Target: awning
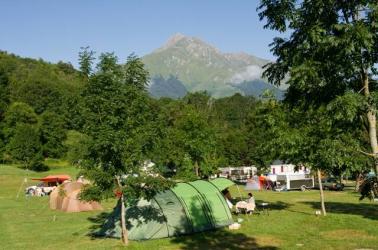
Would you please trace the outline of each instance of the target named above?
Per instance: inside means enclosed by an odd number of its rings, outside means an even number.
[[[31,180],[37,180],[45,182],[63,182],[67,180],[69,180],[72,178],[68,175],[51,175],[47,176],[43,178],[34,178]]]

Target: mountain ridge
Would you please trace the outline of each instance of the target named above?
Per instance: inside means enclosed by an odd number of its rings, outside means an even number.
[[[146,66],[152,77],[160,76],[166,79],[172,76],[176,77],[185,87],[189,92],[202,91],[206,91],[215,97],[223,97],[232,95],[236,93],[250,95],[250,93],[245,93],[241,87],[240,89],[237,85],[242,83],[257,82],[254,80],[261,80],[267,84],[267,89],[275,88],[260,77],[263,71],[262,67],[270,61],[243,52],[231,53],[226,53],[196,37],[187,36],[177,33],[168,39],[166,43],[151,53],[144,56],[142,59]],[[262,93],[256,93],[257,96]],[[259,81],[260,86],[262,81]]]

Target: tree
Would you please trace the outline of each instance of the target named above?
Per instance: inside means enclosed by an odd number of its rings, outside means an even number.
[[[63,144],[67,149],[65,156],[65,160],[66,158],[71,164],[75,165],[79,165],[88,153],[87,150],[87,145],[88,145],[87,141],[89,140],[88,136],[84,134],[74,130],[68,130],[67,133],[66,139],[63,143]]]
[[[31,125],[27,124],[18,124],[15,129],[14,135],[9,142],[6,147],[7,152],[11,157],[13,161],[17,162],[21,162],[26,169],[30,169],[34,170],[33,165],[39,163],[41,160],[42,150],[42,146],[39,137],[39,133],[37,129]],[[36,170],[40,169],[35,169]]]
[[[2,120],[5,112],[9,103],[9,80],[6,72],[1,67],[0,69],[0,121]]]
[[[207,158],[217,158],[215,135],[215,130],[208,124],[208,120],[205,113],[199,111],[191,105],[187,105],[182,111],[182,115],[178,117],[175,123],[176,133],[175,139],[179,144],[185,154],[191,159],[194,172],[197,177],[208,176],[216,171],[218,166],[210,164],[205,164]]]
[[[127,57],[127,62],[124,66],[123,72],[125,81],[128,85],[133,86],[139,90],[144,91],[148,85],[149,79],[150,81],[149,76],[147,72],[145,71],[143,62],[142,62],[136,55],[132,54]]]
[[[265,137],[266,142],[260,145],[260,151],[265,155],[271,155],[272,158],[285,160],[298,166],[308,166],[312,171],[316,171],[320,189],[321,206],[324,215],[326,215],[325,202],[324,196],[321,184],[321,172],[330,173],[342,169],[354,169],[359,166],[367,164],[367,158],[362,156],[359,152],[365,149],[361,137],[361,128],[355,125],[353,126],[354,121],[350,121],[351,125],[337,119],[337,111],[329,106],[312,107],[304,111],[300,108],[292,108],[284,104],[280,104],[271,107],[270,111],[261,113],[259,118],[266,132]]]
[[[41,123],[40,121],[41,140],[43,147],[43,155],[46,157],[50,157],[57,158],[62,157],[65,152],[65,148],[63,144],[66,137],[66,132],[64,128],[64,121],[62,117],[57,114],[52,112],[47,111],[42,113],[40,117]]]
[[[151,199],[156,193],[169,187],[171,183],[155,173],[145,172],[140,168],[147,159],[148,152],[152,149],[153,135],[151,128],[154,118],[151,114],[151,110],[149,98],[144,87],[147,83],[148,73],[142,68],[133,66],[142,65],[139,59],[133,57],[127,62],[128,66],[122,68],[117,62],[117,57],[112,53],[105,53],[100,56],[100,60],[97,66],[97,72],[89,76],[89,81],[82,95],[83,99],[83,114],[86,118],[84,129],[85,134],[89,136],[87,153],[84,161],[82,174],[93,181],[93,185],[83,191],[82,198],[89,200],[100,200],[114,195],[114,191],[120,194],[119,200],[121,207],[122,242],[128,244],[126,221],[126,212],[125,205],[133,205],[139,198]]]
[[[90,50],[89,46],[85,47],[81,47],[81,51],[79,53],[79,60],[80,70],[82,74],[86,77],[89,77],[92,71],[92,67],[93,61],[95,58],[94,56],[95,52],[91,50]]]
[[[2,120],[4,119],[4,115],[6,111],[9,104],[9,92],[8,81],[9,83],[8,77],[4,70],[0,68],[0,159],[2,159],[2,157],[4,149],[4,138],[2,126]]]
[[[9,107],[6,113],[5,114],[3,125],[3,131],[6,143],[9,142],[10,138],[15,134],[15,130],[17,126],[17,125],[24,124],[33,125],[37,125],[38,122],[38,118],[33,109],[33,108],[28,105],[24,103],[18,102],[13,102]]]
[[[370,155],[377,159],[378,153],[378,148],[376,126],[376,103],[373,97],[375,96],[378,58],[378,27],[376,23],[378,16],[378,2],[374,0],[340,1],[336,0],[325,1],[321,0],[307,0],[303,1],[295,0],[262,0],[259,9],[260,20],[267,19],[264,27],[283,32],[291,32],[289,38],[275,38],[272,44],[272,51],[277,58],[276,62],[268,64],[264,76],[278,86],[284,80],[286,75],[290,75],[287,101],[307,108],[310,104],[319,105],[326,104],[350,91],[356,95],[361,95],[363,99],[362,106],[369,125],[368,130],[371,151]],[[374,168],[378,173],[378,163]]]

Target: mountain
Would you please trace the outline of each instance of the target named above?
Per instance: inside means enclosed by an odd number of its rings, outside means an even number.
[[[149,91],[152,96],[157,98],[164,97],[169,97],[175,99],[179,98],[184,97],[187,93],[188,92],[182,82],[177,79],[177,77],[171,75],[166,79],[159,75],[158,76],[154,76],[151,81],[152,83],[149,88]]]
[[[166,80],[173,76],[190,92],[207,90],[213,97],[220,97],[229,96],[238,93],[249,95],[259,96],[264,89],[274,89],[277,93],[283,91],[269,84],[261,78],[262,71],[262,66],[270,61],[243,53],[223,53],[216,48],[197,38],[185,36],[181,34],[176,34],[168,40],[165,45],[142,58],[146,66],[152,77],[150,88],[152,95],[157,96],[153,92],[156,84],[154,78],[159,77]],[[159,90],[161,95],[164,95],[164,91],[172,93],[173,90],[164,89],[160,82]],[[258,84],[259,93],[251,91],[256,85],[257,80]],[[174,87],[181,88],[174,84]]]
[[[261,79],[257,79],[255,80],[249,81],[245,81],[239,84],[235,85],[232,86],[234,86],[238,89],[240,89],[245,95],[249,96],[260,97],[264,94],[265,94],[267,90],[272,93],[272,94],[276,99],[281,100],[284,98],[284,91],[272,85],[268,84],[262,80]]]

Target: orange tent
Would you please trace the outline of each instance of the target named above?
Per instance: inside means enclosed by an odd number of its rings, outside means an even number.
[[[82,182],[67,182],[56,188],[50,195],[50,208],[53,209],[60,210],[66,212],[80,212],[85,211],[102,210],[101,205],[97,202],[91,201],[93,202],[88,202],[79,200],[79,194],[84,185]]]

